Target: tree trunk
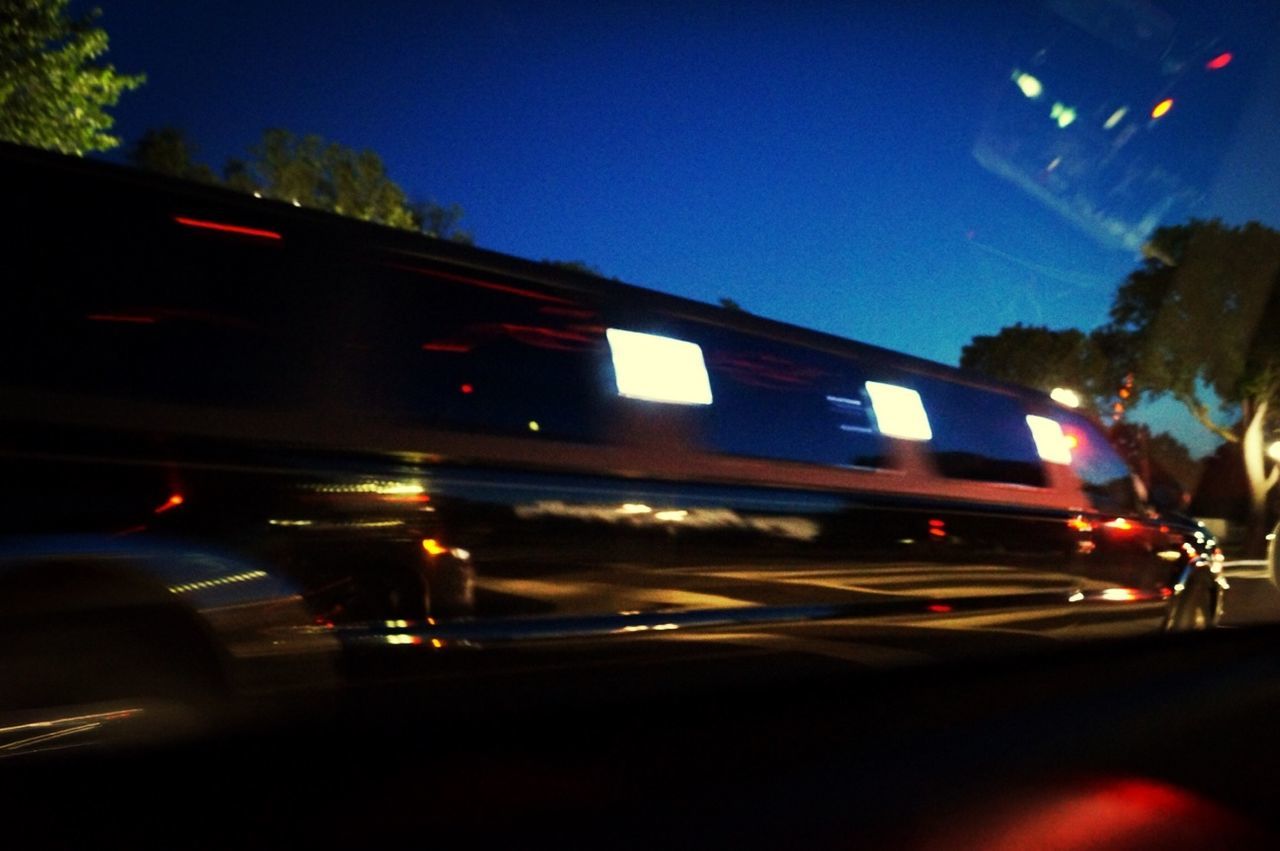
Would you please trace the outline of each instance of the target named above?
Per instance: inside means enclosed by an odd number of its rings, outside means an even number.
[[[1241,443],[1242,457],[1249,490],[1248,508],[1249,512],[1244,541],[1244,557],[1249,558],[1265,558],[1267,550],[1266,536],[1269,531],[1267,520],[1267,495],[1275,480],[1275,475],[1268,476],[1265,439],[1263,428],[1268,406],[1268,401],[1253,402],[1246,400],[1242,407],[1245,425]]]

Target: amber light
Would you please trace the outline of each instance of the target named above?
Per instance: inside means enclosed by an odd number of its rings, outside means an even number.
[[[1066,521],[1069,528],[1081,532],[1092,532],[1094,527],[1092,523],[1082,517],[1075,517]]]
[[[1117,518],[1104,524],[1104,525],[1109,528],[1122,531],[1128,531],[1134,528],[1133,524],[1125,518]]]
[[[1166,98],[1155,105],[1150,115],[1154,119],[1160,118],[1169,112],[1174,103],[1173,98]]]
[[[183,226],[275,240],[281,240],[282,236],[279,232],[224,223],[175,216],[174,220]]]
[[[422,547],[430,556],[438,556],[448,552],[448,549],[440,544],[438,540],[432,538],[422,539]]]

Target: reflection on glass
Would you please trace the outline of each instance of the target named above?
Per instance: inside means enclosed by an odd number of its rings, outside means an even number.
[[[1030,430],[1038,453],[1042,459],[1051,463],[1067,465],[1071,463],[1072,459],[1069,442],[1060,425],[1057,421],[1037,415],[1027,415],[1025,419]]]
[[[879,430],[882,434],[907,440],[928,441],[934,436],[919,393],[912,389],[882,382],[869,381],[864,385],[871,399]]]
[[[641,400],[675,404],[710,405],[713,401],[710,383],[701,347],[695,343],[656,335],[609,328],[607,333],[615,374],[617,390],[621,396]]]

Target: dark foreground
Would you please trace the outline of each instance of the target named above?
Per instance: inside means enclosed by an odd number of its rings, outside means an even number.
[[[604,666],[523,666],[524,674],[429,683],[393,677],[250,730],[170,747],[106,752],[69,749],[0,760],[0,784],[10,848],[132,844],[142,847],[366,847],[390,841],[447,847],[562,843],[565,847],[670,846],[993,848],[1275,847],[1280,787],[1280,628],[1264,627],[1055,648],[1039,653],[875,671],[805,657],[697,656],[683,663],[638,652]]]

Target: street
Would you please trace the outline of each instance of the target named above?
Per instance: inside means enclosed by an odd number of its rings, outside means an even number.
[[[1268,573],[1265,561],[1242,561],[1228,561],[1223,567],[1231,589],[1227,593],[1222,625],[1230,627],[1244,626],[1272,622],[1280,622],[1280,591]]]

